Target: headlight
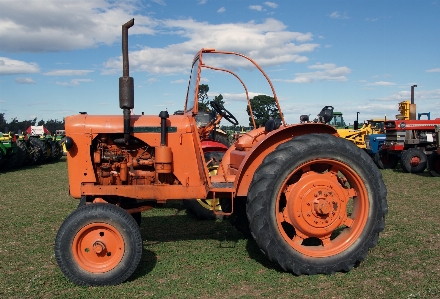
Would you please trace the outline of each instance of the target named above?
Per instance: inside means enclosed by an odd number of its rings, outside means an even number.
[[[66,138],[65,136],[65,140],[64,143],[67,151],[68,151],[73,147],[74,143],[73,139],[72,138],[67,136]]]

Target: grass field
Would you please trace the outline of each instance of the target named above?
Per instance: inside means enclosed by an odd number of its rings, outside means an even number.
[[[186,214],[180,201],[170,202],[162,207],[142,213],[143,255],[138,269],[130,279],[121,285],[108,287],[78,287],[71,283],[63,276],[56,263],[53,250],[55,235],[63,220],[77,207],[78,201],[69,197],[65,157],[58,162],[19,170],[0,173],[0,298],[329,298],[440,298],[440,179],[432,177],[426,173],[418,175],[403,173],[399,170],[386,170],[381,172],[388,190],[389,212],[387,216],[385,230],[380,236],[378,245],[370,251],[365,261],[348,273],[338,273],[334,275],[298,276],[286,273],[265,258],[253,240],[248,240],[225,221],[209,222],[196,220]]]

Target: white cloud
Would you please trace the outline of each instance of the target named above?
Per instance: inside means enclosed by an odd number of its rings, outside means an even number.
[[[150,0],[150,1],[160,5],[165,6],[166,4],[164,0]]]
[[[250,4],[249,9],[259,11],[263,11],[263,7],[260,5],[251,5]]]
[[[198,3],[199,5],[203,5],[207,3],[207,0],[199,0]]]
[[[345,12],[341,15],[338,11],[335,11],[330,14],[330,18],[335,19],[347,19],[349,18]]]
[[[0,75],[14,75],[21,74],[38,73],[40,70],[38,64],[34,63],[29,63],[22,61],[12,59],[5,57],[0,57]],[[0,44],[3,44],[3,40],[2,43]]]
[[[314,72],[300,73],[296,73],[294,79],[288,80],[282,80],[278,79],[274,81],[280,81],[296,83],[310,83],[318,81],[347,81],[346,75],[352,72],[348,67],[344,66],[342,67],[338,67],[334,64],[329,63],[325,64],[318,63],[307,68],[319,70]]]
[[[35,82],[32,78],[28,77],[24,78],[25,77],[17,77],[16,79],[15,77],[15,82],[19,84],[34,84]]]
[[[44,6],[40,0],[2,0],[2,8],[0,12],[0,51],[9,52],[36,52],[69,50],[89,48],[102,44],[110,45],[120,40],[121,28],[123,21],[119,24],[116,20],[129,20],[134,17],[136,26],[130,29],[130,34],[154,34],[155,21],[148,17],[136,14],[137,0],[121,1],[97,0],[68,0],[64,1],[54,0],[44,0]]]
[[[61,82],[57,81],[56,84],[61,86],[65,86],[69,87],[76,86],[80,85],[80,83],[86,83],[93,82],[93,80],[89,79],[73,79],[69,82]]]
[[[154,48],[146,47],[138,51],[130,51],[130,69],[134,71],[144,71],[157,74],[162,73],[166,74],[173,73],[185,73],[189,71],[190,64],[196,52],[203,48],[225,49],[252,57],[262,66],[272,66],[290,62],[304,63],[309,59],[302,54],[314,51],[320,44],[311,43],[313,39],[313,34],[288,31],[283,23],[277,20],[269,18],[262,23],[249,22],[245,23],[227,23],[215,25],[204,22],[198,22],[191,19],[183,20],[165,20],[160,23],[167,30],[172,32],[187,40],[179,44],[173,44],[163,48]],[[104,74],[117,73],[122,69],[121,57],[109,59],[104,65]],[[230,65],[237,67],[250,66],[243,58],[238,62],[231,57],[223,59],[223,66]]]
[[[415,101],[416,104],[427,101],[440,100],[440,89],[437,89],[433,90],[417,90],[414,95]],[[408,90],[404,90],[402,91],[396,92],[387,97],[383,97],[376,99],[379,101],[393,101],[397,103],[404,100],[410,100],[411,96],[411,92]],[[396,106],[396,112],[397,110],[397,104],[395,104]]]
[[[172,81],[169,83],[176,84],[188,83],[188,79],[179,79],[177,80]]]
[[[222,13],[226,11],[227,10],[223,7],[222,7],[216,11],[218,12],[216,13]]]
[[[55,70],[44,73],[42,74],[49,76],[84,76],[88,74],[88,73],[95,72],[92,70],[71,70],[65,69],[67,70]]]
[[[155,78],[148,78],[146,82],[150,84],[155,83],[161,81],[159,79]]]
[[[379,82],[370,83],[366,85],[373,86],[391,86],[396,85],[395,83],[383,81],[377,81]]]
[[[426,70],[426,72],[440,72],[440,68],[436,68],[432,69]]]
[[[225,102],[225,103],[232,102],[238,102],[236,101],[243,102],[247,102],[246,95],[246,93],[242,92],[244,93],[221,93]],[[263,95],[266,93],[252,92],[248,92],[249,99],[251,99],[256,96],[259,95]],[[219,95],[219,93],[211,92],[213,93],[208,93],[209,96],[213,98]],[[274,95],[269,95],[272,96]]]
[[[270,7],[273,8],[277,8],[278,6],[279,5],[273,2],[264,2],[265,5]]]

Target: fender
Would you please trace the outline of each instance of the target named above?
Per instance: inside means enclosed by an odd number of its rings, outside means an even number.
[[[308,123],[304,124],[300,124],[287,126],[283,126],[278,129],[268,133],[264,133],[264,127],[247,133],[240,138],[228,151],[225,155],[222,162],[224,167],[228,167],[234,160],[234,156],[244,156],[236,174],[234,185],[236,188],[236,196],[246,196],[254,174],[256,170],[268,154],[274,151],[277,146],[297,136],[314,133],[330,134],[339,137],[338,133],[333,127],[323,124]],[[259,145],[251,147],[252,143]]]

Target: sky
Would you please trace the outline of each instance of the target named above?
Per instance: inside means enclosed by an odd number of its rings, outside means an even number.
[[[287,123],[298,124],[300,115],[307,114],[313,119],[324,106],[333,106],[335,111],[341,111],[347,123],[353,123],[358,114],[360,122],[368,119],[384,117],[395,119],[399,102],[410,99],[411,86],[415,84],[415,101],[418,113],[430,111],[432,119],[440,116],[440,0],[276,0],[268,1],[246,0],[0,0],[0,111],[8,122],[16,117],[20,121],[32,119],[45,120],[58,119],[84,111],[90,114],[122,114],[119,104],[118,80],[122,74],[121,25],[134,18],[134,26],[129,29],[130,76],[134,78],[135,112],[156,115],[165,108],[170,112],[183,109],[193,56],[202,48],[212,48],[244,54],[258,63],[271,80]],[[244,88],[236,78],[225,73],[202,71],[202,83],[208,84],[210,100],[222,93],[226,108],[236,117],[241,125],[248,125]],[[213,66],[230,68],[244,81],[251,97],[261,94],[272,95],[271,90],[259,71],[242,61],[211,55],[206,61]]]

